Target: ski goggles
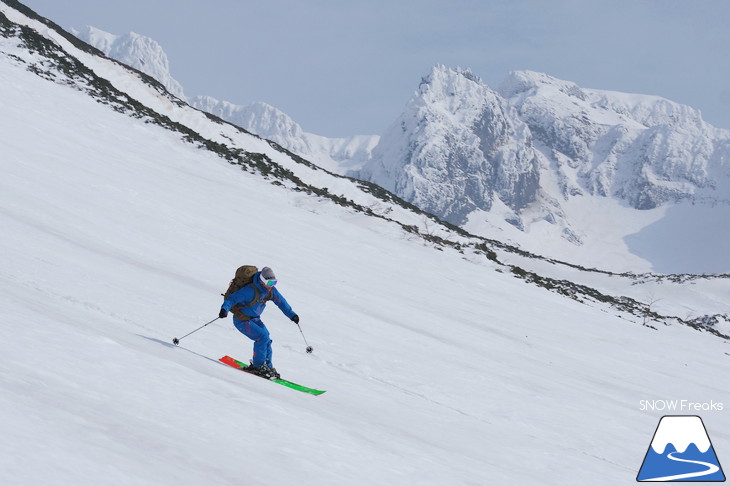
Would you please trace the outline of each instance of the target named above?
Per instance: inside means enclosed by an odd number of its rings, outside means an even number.
[[[265,279],[262,274],[260,277],[261,281],[264,285],[268,287],[272,287],[276,285],[277,283],[277,279]]]

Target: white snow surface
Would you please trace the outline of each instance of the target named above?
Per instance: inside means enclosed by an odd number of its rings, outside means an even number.
[[[730,351],[723,339],[682,326],[643,327],[636,318],[616,315],[607,307],[585,305],[516,279],[485,259],[433,247],[403,233],[399,226],[272,184],[180,139],[180,134],[117,112],[64,83],[43,79],[26,69],[37,55],[0,36],[0,172],[0,306],[4,338],[0,342],[1,484],[6,485],[361,485],[384,484],[453,485],[498,484],[591,485],[632,484],[661,412],[640,411],[639,400],[681,397],[697,402],[730,402],[723,377],[730,373]],[[246,360],[252,344],[227,321],[218,321],[173,345],[169,343],[216,316],[222,293],[237,266],[246,263],[273,266],[280,280],[279,288],[299,315],[313,354],[305,354],[301,334],[273,305],[263,316],[273,334],[275,364],[287,379],[328,390],[317,398],[235,371],[215,361],[226,354]],[[213,123],[192,109],[177,106],[119,65],[78,51],[48,28],[0,3],[3,15],[38,30],[141,102],[211,138],[245,146],[251,152],[266,153],[310,182],[322,181],[367,203],[348,180],[334,179],[288,160],[261,140]],[[719,455],[730,449],[730,418],[726,411],[702,414]],[[418,224],[420,217],[393,210],[392,217]],[[706,297],[692,294],[681,303],[689,308]]]

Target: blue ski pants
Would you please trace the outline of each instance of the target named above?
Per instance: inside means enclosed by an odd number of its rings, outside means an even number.
[[[253,354],[252,365],[258,367],[264,364],[272,368],[272,341],[270,338],[269,332],[265,325],[260,318],[254,318],[250,320],[242,321],[234,317],[233,323],[237,330],[249,338],[254,341],[253,348]]]

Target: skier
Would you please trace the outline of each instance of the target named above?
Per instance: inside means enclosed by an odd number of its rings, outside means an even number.
[[[272,268],[266,267],[255,274],[251,283],[230,294],[224,301],[219,312],[219,318],[226,318],[229,311],[233,312],[235,328],[253,341],[253,358],[250,365],[246,371],[271,379],[280,378],[272,363],[272,342],[268,330],[260,317],[268,300],[272,300],[287,317],[295,323],[299,324],[299,318],[275,286],[277,281]]]

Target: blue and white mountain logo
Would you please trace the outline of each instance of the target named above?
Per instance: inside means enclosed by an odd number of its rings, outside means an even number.
[[[704,424],[699,416],[664,416],[660,420],[637,477],[638,482],[664,482],[673,481],[682,482],[686,481],[699,482],[724,482],[726,479],[708,435]]]

